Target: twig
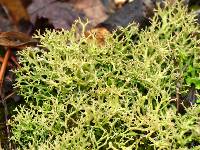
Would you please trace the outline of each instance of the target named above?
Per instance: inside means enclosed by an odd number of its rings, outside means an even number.
[[[15,55],[14,56],[13,51],[11,51],[10,56],[10,58],[12,61],[17,67],[18,68],[20,68],[21,67],[18,62]],[[13,67],[13,64],[9,61],[8,60],[8,65],[12,67]],[[0,62],[3,62],[3,59],[0,55]],[[6,52],[6,51],[5,50],[5,52]]]
[[[15,55],[11,52],[11,59],[13,62],[17,67],[18,68],[20,68],[21,67],[18,62]]]
[[[15,95],[15,92],[10,93],[9,95],[5,96],[3,100],[5,101],[14,95]]]
[[[12,63],[9,61],[8,60],[8,65],[11,67],[13,67]],[[4,59],[1,55],[0,58],[0,62],[3,62]]]
[[[3,61],[0,72],[0,87],[2,93],[2,91],[3,81],[5,73],[9,58],[11,53],[11,49],[9,47],[8,50],[7,50],[5,55]]]
[[[5,96],[4,93],[3,85],[4,77],[6,70],[6,69],[10,55],[11,55],[11,50],[9,47],[5,54],[1,68],[0,73],[0,87],[1,101],[2,105],[3,103],[4,108],[6,127],[7,137],[8,135],[8,141],[10,138],[10,130],[8,124],[7,126],[8,118],[8,110],[6,102],[4,99]],[[9,148],[12,149],[12,145],[10,141],[9,144]]]

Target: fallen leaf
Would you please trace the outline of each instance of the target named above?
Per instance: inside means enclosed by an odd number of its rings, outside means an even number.
[[[135,0],[132,2],[128,3],[111,15],[110,15],[108,19],[98,25],[106,28],[110,31],[112,31],[115,29],[119,26],[125,27],[129,24],[133,22],[137,23],[141,29],[151,24],[150,21],[150,17],[154,16],[153,15],[153,11],[155,7],[155,5],[152,1],[148,0]]]
[[[28,45],[37,43],[38,42],[34,39],[33,39],[29,36],[21,32],[0,32],[0,45],[3,46],[14,48],[20,48],[25,46]]]
[[[102,27],[99,27],[92,29],[86,32],[85,31],[85,36],[89,38],[87,39],[93,39],[97,40],[98,44],[103,45],[105,43],[105,39],[108,34],[110,34],[110,33],[106,28]]]
[[[99,23],[104,21],[108,16],[106,12],[106,8],[105,8],[100,0],[71,0],[70,2],[73,4],[74,8],[75,8],[80,11],[82,11],[91,22],[91,25],[95,26],[95,25],[99,24]]]
[[[37,18],[47,18],[52,25],[56,28],[60,28],[69,29],[75,20],[79,17],[83,18],[84,16],[83,14],[76,10],[75,10],[71,4],[65,2],[61,2],[53,0],[34,0],[32,4],[28,7],[28,11],[31,17],[31,21],[34,25],[35,23]]]
[[[0,15],[0,31],[8,31],[12,30],[13,27],[10,22],[9,19],[6,18]]]
[[[18,26],[19,22],[22,20],[27,20],[27,21],[29,20],[29,16],[26,9],[24,7],[21,1],[22,0],[0,0],[0,4],[4,5],[8,11],[11,17],[14,24]]]

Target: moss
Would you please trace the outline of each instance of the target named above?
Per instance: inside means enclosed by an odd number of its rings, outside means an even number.
[[[134,23],[125,28],[119,28],[122,32],[124,36],[114,33],[106,37],[104,45],[99,45],[95,39],[93,40],[81,33],[77,36],[76,30],[79,24],[84,25],[80,22],[76,22],[70,31],[48,31],[43,35],[34,36],[41,39],[41,46],[49,50],[47,51],[37,48],[28,48],[20,52],[20,62],[23,66],[16,72],[17,76],[17,82],[15,86],[19,88],[19,92],[25,99],[28,106],[21,106],[17,109],[17,113],[10,122],[13,134],[12,140],[18,144],[19,148],[28,149],[74,149],[78,150],[89,149],[117,149],[121,150],[130,149],[199,149],[200,139],[200,105],[194,105],[186,109],[186,113],[182,115],[177,113],[173,97],[176,93],[176,84],[180,83],[180,93],[186,93],[189,85],[186,80],[191,77],[187,72],[187,64],[191,64],[193,68],[198,71],[199,54],[199,40],[190,33],[199,30],[194,21],[194,16],[188,13],[186,8],[178,3],[168,5],[163,9],[158,8],[152,22],[152,26],[144,30],[139,33],[138,28]],[[137,34],[139,40],[135,43],[130,39]],[[199,72],[192,77],[199,78]]]

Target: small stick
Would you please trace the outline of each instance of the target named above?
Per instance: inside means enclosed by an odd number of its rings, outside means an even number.
[[[20,68],[21,67],[18,62],[15,55],[11,52],[11,59],[17,67],[18,68]]]
[[[5,95],[4,95],[5,93],[4,92],[3,85],[4,77],[8,63],[8,61],[10,57],[11,53],[11,49],[9,47],[8,50],[7,50],[3,59],[2,65],[0,71],[0,92],[1,96],[0,94],[2,100],[1,101],[2,105],[3,103],[4,109],[4,113],[5,113],[4,115],[6,124],[6,128],[8,139],[9,140],[11,136],[10,135],[10,130],[8,124],[7,126],[8,120],[8,110],[6,102],[4,99]],[[11,142],[9,142],[9,143],[9,147],[11,150],[12,146]]]
[[[10,55],[10,58],[12,61],[17,66],[17,68],[20,68],[21,66],[19,65],[18,61],[17,61],[16,56],[14,55],[12,50]],[[0,61],[2,61],[0,60]],[[9,62],[11,64],[11,63]],[[1,59],[1,58],[0,58]],[[9,64],[8,65],[9,65]]]
[[[15,92],[13,92],[11,93],[5,97],[4,97],[3,101],[5,101],[14,95],[15,95]]]
[[[7,50],[5,55],[3,61],[0,71],[0,88],[2,88],[3,81],[6,70],[6,69],[8,62],[11,52],[11,50],[9,47],[8,50]]]
[[[8,65],[11,67],[13,67],[12,63],[9,61],[8,60]],[[0,62],[3,63],[3,60],[4,58],[0,56]]]

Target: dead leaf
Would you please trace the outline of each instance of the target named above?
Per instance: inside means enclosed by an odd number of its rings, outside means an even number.
[[[69,29],[75,20],[79,17],[83,18],[84,16],[83,14],[73,8],[71,4],[65,2],[61,2],[53,0],[34,0],[32,4],[28,7],[28,11],[31,17],[31,21],[34,25],[35,23],[37,18],[46,18],[48,19],[50,24],[51,24],[56,28],[60,28]]]
[[[92,25],[95,26],[101,22],[103,22],[108,16],[106,12],[106,9],[105,8],[100,0],[71,0],[70,2],[73,4],[74,8],[75,8],[80,11],[82,11],[91,22]]]
[[[110,31],[116,30],[118,26],[127,27],[130,23],[134,22],[139,25],[140,28],[143,28],[150,25],[151,23],[151,22],[150,18],[153,16],[154,12],[155,11],[153,11],[156,6],[152,1],[148,0],[135,0],[131,2],[126,4],[121,8],[116,11],[116,12],[109,16],[110,17],[98,25],[106,28]]]
[[[0,0],[0,4],[4,5],[7,9],[11,17],[13,22],[14,22],[14,24],[18,26],[19,22],[22,20],[27,20],[27,21],[29,20],[29,16],[26,9],[24,7],[21,1],[22,0]]]
[[[6,18],[0,15],[0,31],[7,31],[12,30],[13,27],[12,26],[9,20]],[[0,11],[0,13],[1,13],[1,12]]]
[[[3,46],[14,48],[20,48],[25,46],[28,45],[37,43],[37,41],[33,39],[29,36],[21,32],[0,32],[0,45]]]
[[[103,45],[105,43],[105,39],[108,34],[110,34],[110,33],[106,28],[102,27],[97,27],[99,28],[95,28],[90,30],[86,32],[85,31],[85,36],[92,40],[93,39],[97,40],[98,44]]]

